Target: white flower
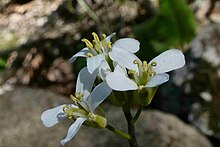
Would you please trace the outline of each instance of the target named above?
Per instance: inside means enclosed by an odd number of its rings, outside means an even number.
[[[78,78],[77,77],[76,91],[75,95],[71,97],[75,104],[64,104],[54,108],[44,111],[41,116],[41,119],[43,123],[46,127],[50,127],[56,124],[62,120],[63,119],[67,117],[73,120],[74,120],[74,122],[70,127],[68,130],[67,137],[66,135],[65,139],[61,140],[61,144],[63,145],[65,144],[73,138],[78,131],[80,127],[85,121],[97,123],[98,127],[103,128],[104,128],[106,124],[106,120],[104,117],[94,114],[94,110],[98,107],[98,105],[102,102],[109,96],[112,91],[112,89],[108,86],[106,82],[103,82],[94,88],[94,90],[90,93],[91,90],[93,86],[94,81],[96,77],[96,75],[92,74],[89,73],[87,68],[83,68],[80,72]]]
[[[106,80],[106,76],[111,73],[113,72],[109,65],[107,61],[104,60],[104,62],[103,60],[99,67],[99,74],[100,78],[104,81]],[[120,73],[120,71],[123,72],[123,71],[126,72],[126,69],[122,66],[121,65],[116,63],[117,62],[113,62],[113,65],[112,66],[115,72],[119,71]]]
[[[128,69],[128,75],[126,70],[117,70],[111,73],[110,73],[106,76],[106,80],[108,84],[113,90],[119,91],[138,90],[136,89],[141,90],[142,88],[151,87],[155,87],[168,81],[169,79],[169,75],[165,73],[182,67],[185,65],[185,59],[183,53],[179,50],[175,49],[171,49],[169,50],[164,52],[159,55],[149,62],[149,64],[148,65],[146,61],[141,62],[141,60],[136,56],[134,54],[128,53],[120,58],[117,57],[119,56],[114,55],[114,60],[120,64]]]
[[[123,52],[128,53],[134,53],[138,51],[140,43],[136,40],[132,38],[125,38],[117,40],[112,46],[110,41],[111,39],[116,33],[112,33],[112,34],[106,37],[106,35],[104,34],[102,35],[101,40],[101,41],[96,33],[92,33],[94,39],[92,42],[92,43],[88,40],[86,39],[82,39],[83,43],[84,41],[87,47],[83,49],[70,58],[69,62],[71,62],[71,63],[75,61],[77,57],[86,57],[87,59],[87,66],[90,73],[92,73],[96,70],[97,70],[103,60],[107,60],[105,59],[108,58],[108,54],[110,57],[120,56],[124,56]],[[112,60],[114,59],[113,57]]]

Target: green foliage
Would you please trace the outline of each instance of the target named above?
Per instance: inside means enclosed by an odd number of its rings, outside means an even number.
[[[159,11],[152,19],[134,27],[134,33],[137,38],[137,39],[141,41],[142,47],[145,50],[142,52],[146,52],[148,53],[148,57],[150,56],[154,56],[157,52],[160,52],[164,51],[169,48],[174,47],[180,47],[187,43],[195,36],[196,32],[196,23],[193,14],[185,2],[186,1],[180,0],[160,0],[159,3]],[[149,54],[149,49],[151,53],[149,56]]]
[[[5,67],[6,63],[6,61],[4,59],[0,58],[0,67]]]
[[[0,58],[0,70],[1,72],[4,68],[5,70],[6,61],[2,58]]]

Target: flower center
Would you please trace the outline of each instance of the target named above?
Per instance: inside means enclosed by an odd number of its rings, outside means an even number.
[[[78,117],[84,117],[89,113],[83,109],[70,107],[71,106],[64,106],[63,108],[63,112],[66,114],[69,119],[76,119]]]
[[[70,97],[74,102],[75,105],[79,107],[75,108],[74,108],[70,106],[64,106],[63,108],[63,112],[71,119],[76,119],[78,117],[87,117],[88,113],[89,115],[88,107],[83,101],[83,94],[79,92],[76,92],[74,96],[72,95],[70,95]]]
[[[142,62],[138,60],[134,60],[133,63],[137,65],[138,69],[138,71],[134,70],[128,70],[128,74],[130,78],[134,80],[137,84],[140,90],[144,88],[142,87],[145,86],[150,79],[156,75],[156,73],[153,69],[153,67],[157,66],[157,63],[156,62],[152,62],[150,65],[145,61]]]
[[[111,47],[112,42],[107,42],[106,39],[106,35],[104,34],[102,34],[101,39],[101,41],[97,34],[93,32],[92,34],[94,39],[93,40],[91,43],[89,40],[84,38],[83,40],[82,38],[82,42],[84,42],[89,50],[91,50],[91,53],[87,53],[86,56],[90,58],[96,55],[101,54],[104,52],[104,53],[108,53],[111,50],[112,46]]]

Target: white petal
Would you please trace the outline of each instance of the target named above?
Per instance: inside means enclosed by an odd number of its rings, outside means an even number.
[[[106,37],[106,42],[110,42],[112,37],[116,34],[115,32],[110,35]]]
[[[120,39],[116,41],[113,45],[112,50],[122,49],[128,51],[132,53],[135,53],[139,50],[140,46],[140,42],[138,40],[131,38],[122,38],[124,39]]]
[[[159,55],[152,60],[149,64],[153,62],[156,62],[157,64],[158,65],[154,67],[154,69],[156,73],[160,73],[169,72],[169,71],[177,69],[183,67],[185,64],[185,58],[183,54],[180,50],[175,49],[171,49],[169,50],[164,52]]]
[[[95,80],[96,79],[96,75],[94,72],[93,74],[89,73],[88,69],[86,68],[88,67],[84,67],[79,73],[77,79],[76,88],[76,92],[79,92],[83,94],[85,98],[86,97],[89,95],[92,88]]]
[[[72,139],[78,131],[83,123],[86,119],[87,118],[77,118],[75,122],[72,124],[68,130],[68,132],[66,138],[60,141],[61,145],[64,145]]]
[[[61,105],[57,107],[44,111],[41,116],[41,119],[43,123],[46,127],[50,127],[56,124],[62,120],[62,119],[66,117],[66,116],[63,111],[63,107],[67,105],[66,104],[62,104],[64,105]]]
[[[110,72],[111,74],[111,70],[109,66],[109,65],[106,60],[103,60],[99,68],[99,74],[102,80],[104,81],[106,77],[106,74],[107,76]]]
[[[112,90],[105,81],[95,87],[90,96],[88,99],[88,102],[87,103],[90,109],[90,112],[93,112],[96,108],[97,107],[111,94]]]
[[[87,64],[88,70],[90,73],[94,73],[97,69],[98,71],[98,68],[103,60],[105,60],[105,54],[101,54],[97,55],[91,58],[87,58]]]
[[[88,48],[83,48],[83,49],[71,57],[68,62],[71,63],[73,63],[77,58],[78,57],[86,57],[86,54],[91,52],[90,51]]]
[[[125,68],[122,66],[118,64],[115,66],[114,72],[120,74],[127,76],[127,72]]]
[[[161,73],[163,74],[156,74],[152,79],[151,78],[149,82],[148,80],[148,83],[144,86],[149,87],[157,87],[157,86],[162,84],[168,81],[169,79],[169,75],[165,73]]]
[[[135,60],[140,60],[137,56],[132,53],[129,52],[124,50],[118,49],[119,50],[114,50],[109,53],[109,55],[111,59],[124,67],[128,68],[129,69],[136,70],[137,72],[138,68],[137,65],[132,62]]]
[[[136,83],[124,75],[115,73],[113,72],[106,76],[106,79],[107,83],[113,90],[120,91],[136,90],[138,88]]]

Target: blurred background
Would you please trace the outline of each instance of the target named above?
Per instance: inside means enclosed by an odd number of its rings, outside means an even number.
[[[153,57],[170,48],[178,48],[184,52],[186,59],[186,66],[170,74],[169,82],[160,86],[155,97],[150,105],[142,114],[137,124],[137,134],[140,146],[159,147],[220,147],[220,141],[220,26],[220,0],[215,0],[0,0],[0,119],[0,146],[21,147],[41,147],[60,146],[59,141],[66,133],[70,123],[66,121],[52,128],[45,128],[40,121],[40,115],[45,110],[63,103],[70,102],[68,96],[74,92],[77,75],[80,69],[85,66],[85,59],[79,59],[73,64],[66,63],[69,58],[85,46],[81,39],[85,38],[92,40],[91,32],[95,32],[100,35],[104,33],[108,35],[113,32],[117,33],[113,41],[125,37],[132,37],[140,41],[141,48],[137,55],[143,60],[150,61]],[[83,127],[74,139],[67,146],[89,147],[118,146],[129,146],[125,140],[105,130],[96,130],[92,128]],[[120,109],[110,106],[107,100],[104,107],[109,115],[109,121],[116,126],[125,130],[123,116],[119,113]]]

